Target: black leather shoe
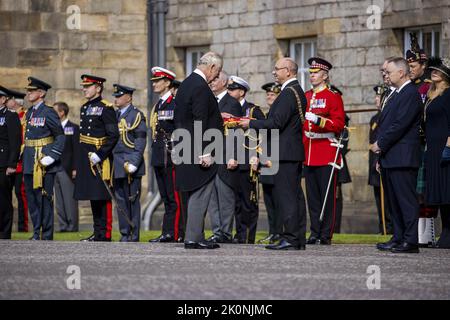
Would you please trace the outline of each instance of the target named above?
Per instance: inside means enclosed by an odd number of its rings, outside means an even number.
[[[399,245],[400,244],[392,239],[385,243],[378,243],[376,246],[377,249],[381,251],[390,251],[395,247]]]
[[[306,244],[311,245],[319,244],[318,243],[319,241],[320,240],[315,237],[309,237],[309,238],[306,243]]]
[[[27,240],[32,241],[39,241],[40,239],[39,238],[35,238],[34,236],[31,237]]]
[[[247,240],[243,239],[234,238],[232,242],[234,244],[244,244],[247,242],[245,241]]]
[[[87,238],[82,239],[79,241],[84,242],[94,242],[95,240],[95,235],[93,234]]]
[[[266,246],[265,248],[269,250],[305,250],[305,246],[303,245],[295,246],[285,240],[282,240],[278,243],[280,244],[274,244]]]
[[[176,242],[180,243],[184,243],[184,237],[179,237]]]
[[[223,239],[221,237],[214,235],[210,237],[205,241],[209,242],[214,243],[222,243]]]
[[[149,240],[150,243],[168,243],[173,242],[175,241],[173,236],[169,234],[165,234],[167,235],[162,235],[157,238]]]
[[[323,245],[331,245],[331,240],[329,239],[320,239],[318,242],[318,244]]]
[[[403,243],[392,248],[391,251],[393,253],[419,253],[419,249],[418,245],[413,245],[406,242],[403,242]]]
[[[206,241],[201,241],[203,242],[185,242],[185,249],[217,249],[221,247],[216,243],[214,243]]]
[[[269,242],[271,244],[274,242],[271,242],[272,240],[275,236],[274,234],[269,234],[268,236],[262,239],[258,240],[258,244],[262,244],[266,242]]]
[[[233,242],[233,240],[231,239],[225,238],[221,238],[219,242],[218,240],[217,243],[228,244],[234,243]]]

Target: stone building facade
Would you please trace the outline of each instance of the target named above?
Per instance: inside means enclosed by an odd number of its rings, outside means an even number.
[[[432,54],[450,55],[450,2],[446,0],[195,0],[167,0],[166,31],[167,66],[175,70],[181,80],[194,67],[199,55],[207,50],[214,50],[224,55],[226,72],[246,78],[253,87],[248,99],[265,107],[264,93],[260,88],[265,82],[272,81],[271,71],[276,60],[285,55],[296,59],[302,67],[306,67],[305,62],[311,54],[320,55],[335,64],[331,74],[332,82],[343,91],[346,110],[374,108],[373,86],[380,82],[379,67],[386,57],[403,54],[407,48],[409,31],[417,32],[422,45]],[[17,89],[24,88],[29,74],[44,79],[54,86],[48,97],[49,102],[64,100],[73,107],[70,116],[76,122],[82,99],[79,84],[80,74],[93,73],[108,78],[105,97],[110,98],[112,84],[117,82],[136,87],[136,104],[145,110],[147,103],[147,0],[1,0],[0,5],[0,84]],[[358,231],[358,214],[365,212],[375,220],[372,193],[367,183],[368,139],[368,122],[373,113],[353,113],[351,117],[351,136],[348,160],[353,183],[344,187],[346,215],[354,217],[343,224],[347,230]],[[68,8],[75,5],[80,10],[80,29],[69,28],[68,21],[72,16]],[[306,73],[300,73],[303,83],[308,86]]]

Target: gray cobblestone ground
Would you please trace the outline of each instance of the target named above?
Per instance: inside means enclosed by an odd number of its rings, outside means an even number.
[[[442,250],[423,249],[419,255],[396,255],[378,252],[371,246],[350,246],[338,245],[330,247],[309,247],[304,252],[270,252],[259,246],[224,245],[220,250],[206,251],[185,250],[181,244],[113,244],[52,242],[15,242],[5,241],[0,243],[0,299],[218,299],[433,299],[450,299],[450,251]],[[81,269],[81,290],[67,290],[67,267],[75,264]],[[366,269],[371,265],[378,265],[381,271],[381,290],[368,290],[366,283],[369,276]]]

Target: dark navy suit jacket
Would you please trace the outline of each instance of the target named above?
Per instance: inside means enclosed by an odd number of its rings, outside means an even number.
[[[423,104],[419,93],[416,87],[413,83],[409,83],[398,93],[396,92],[382,112],[379,121],[379,125],[377,138],[378,144],[381,150],[380,163],[383,168],[418,168],[420,165],[420,145],[419,132],[421,120],[423,112]]]

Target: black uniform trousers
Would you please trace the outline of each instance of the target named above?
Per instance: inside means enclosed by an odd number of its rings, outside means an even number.
[[[385,193],[392,219],[394,235],[393,240],[397,242],[406,242],[413,245],[418,245],[418,222],[420,209],[416,190],[417,182],[418,169],[412,168],[396,168],[392,169],[382,169],[382,177],[385,188]]]
[[[115,179],[114,181],[115,193],[119,206],[125,211],[129,219],[133,222],[135,227],[131,236],[131,228],[122,213],[118,212],[119,227],[121,235],[121,241],[139,242],[140,233],[141,207],[140,203],[141,187],[141,177],[137,178],[133,178],[129,184],[128,178]]]
[[[24,180],[29,210],[33,225],[33,239],[38,240],[53,240],[54,222],[54,207],[53,198],[55,174],[53,173],[46,173],[43,178],[43,188],[33,189],[33,174],[24,174]]]
[[[301,183],[301,178],[302,164],[299,162],[280,162],[278,171],[274,178],[273,194],[276,214],[279,215],[282,220],[284,229],[280,236],[290,243],[295,246],[305,245],[306,241],[306,205]]]
[[[245,243],[254,244],[256,236],[258,217],[259,213],[257,199],[256,200],[257,184],[253,182],[250,176],[250,171],[242,170],[244,171],[239,171],[239,188],[237,194],[237,208],[235,212],[236,228],[236,232],[235,239],[239,240]]]
[[[308,204],[310,217],[310,222],[311,236],[318,239],[331,240],[334,232],[335,219],[336,212],[335,208],[337,176],[336,172],[334,172],[331,186],[327,197],[323,220],[324,221],[320,222],[320,217],[332,169],[332,166],[305,166],[305,178]]]
[[[156,166],[154,167],[158,188],[165,207],[165,211],[163,219],[162,232],[163,235],[170,235],[175,238],[175,222],[177,218],[177,211],[179,207],[177,202],[174,185],[174,170],[172,166],[166,167],[168,168]]]
[[[280,235],[283,230],[283,222],[281,218],[280,220],[280,215],[276,214],[275,207],[273,192],[273,184],[262,184],[264,201],[266,208],[268,218],[269,232],[270,235]]]
[[[13,216],[12,191],[14,180],[14,175],[10,176],[6,175],[6,168],[0,168],[0,239],[11,239],[12,228]]]
[[[16,173],[14,181],[14,189],[18,204],[18,232],[28,232],[28,207],[25,190],[23,178],[23,173]]]
[[[90,200],[92,213],[93,213],[94,231],[94,237],[95,241],[100,241],[98,242],[107,241],[111,241],[112,231],[112,204],[110,200]]]

